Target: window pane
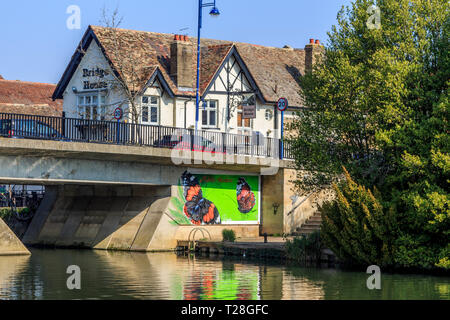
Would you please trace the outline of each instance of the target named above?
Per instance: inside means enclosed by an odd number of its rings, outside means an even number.
[[[151,122],[153,123],[157,123],[158,121],[158,112],[157,107],[152,107],[151,110]]]
[[[78,109],[78,116],[80,119],[84,119],[84,108],[80,107]]]
[[[211,126],[215,126],[216,124],[216,112],[214,111],[210,111],[210,118],[209,123]]]
[[[142,103],[147,104],[149,100],[148,97],[144,96],[143,98],[142,96]]]
[[[91,97],[90,96],[86,96],[85,99],[85,104],[87,105],[91,104]]]
[[[91,108],[92,107],[88,106],[84,109],[86,110],[85,117],[85,119],[89,119],[87,120],[91,119]]]
[[[98,113],[97,106],[93,106],[93,120],[98,120]]]
[[[92,103],[96,105],[98,104],[98,96],[93,96],[92,98],[92,100],[93,98]]]
[[[251,119],[244,119],[244,126],[246,127],[250,127],[251,125],[251,121],[250,123]]]
[[[142,122],[148,122],[148,107],[143,107],[142,110]]]
[[[216,101],[210,101],[209,103],[209,107],[212,109],[215,109],[216,107]]]
[[[105,120],[106,108],[107,107],[102,106],[101,109],[101,120]]]
[[[240,127],[242,127],[242,113],[238,112],[237,122],[237,126]]]
[[[84,96],[79,96],[78,99],[78,103],[79,105],[83,105],[84,103]]]
[[[100,99],[101,104],[105,104],[106,100],[106,97],[105,96],[101,96]]]
[[[151,104],[158,104],[158,98],[157,97],[153,97],[152,95],[151,100]]]
[[[208,118],[208,112],[206,110],[202,110],[202,125],[207,125],[208,123],[207,124]]]

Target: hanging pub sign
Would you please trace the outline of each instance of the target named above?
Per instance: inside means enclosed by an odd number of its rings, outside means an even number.
[[[97,68],[87,69],[83,69],[83,78],[89,78],[94,77],[98,78],[103,79],[104,77],[109,75],[109,73],[107,70],[101,69],[98,66]],[[84,80],[86,81],[83,81],[83,90],[104,89],[108,88],[107,82],[103,81],[92,82],[88,80]]]
[[[256,117],[256,105],[244,105],[242,111],[243,109],[242,115],[243,119],[255,119]]]

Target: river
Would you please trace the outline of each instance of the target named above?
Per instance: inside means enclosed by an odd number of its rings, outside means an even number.
[[[309,268],[270,264],[237,258],[185,256],[179,256],[173,253],[141,253],[73,250],[32,249],[32,256],[0,256],[0,299],[26,299],[30,300],[55,299],[169,299],[177,300],[186,299],[251,299],[255,300],[278,299],[300,300],[337,299],[450,299],[450,277],[423,275],[381,274],[381,290],[370,290],[365,286],[368,275],[363,272],[352,272],[331,268]],[[69,290],[66,283],[69,276],[66,272],[69,265],[78,265],[81,271],[81,290]]]

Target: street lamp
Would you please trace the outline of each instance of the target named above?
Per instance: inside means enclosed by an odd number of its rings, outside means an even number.
[[[198,37],[197,60],[197,74],[196,97],[196,108],[195,131],[195,135],[197,135],[198,124],[199,116],[199,108],[200,96],[199,92],[200,80],[200,50],[202,21],[202,9],[206,7],[212,7],[210,14],[213,17],[217,17],[221,14],[216,6],[216,1],[207,3],[203,3],[203,0],[199,0],[198,26]]]

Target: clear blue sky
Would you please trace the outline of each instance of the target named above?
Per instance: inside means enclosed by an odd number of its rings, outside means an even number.
[[[112,10],[118,6],[120,13],[124,19],[122,28],[168,33],[181,33],[196,37],[198,0],[15,0],[13,1],[0,1],[0,73],[5,79],[54,83],[58,82],[77,45],[89,24],[99,25],[103,6]],[[203,37],[279,47],[286,45],[302,49],[310,38],[320,39],[323,43],[327,38],[327,33],[336,22],[336,15],[341,6],[349,4],[350,0],[216,0],[222,16],[213,20],[208,14],[208,8],[204,9]],[[65,26],[69,15],[65,11],[69,5],[78,5],[81,10],[81,30],[70,30]],[[186,31],[179,32],[184,28],[190,28]]]

